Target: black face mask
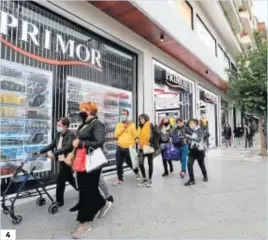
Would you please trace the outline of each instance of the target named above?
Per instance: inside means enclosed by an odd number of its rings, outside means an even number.
[[[82,121],[84,122],[86,120],[88,116],[86,112],[79,112],[79,115]]]
[[[165,127],[169,126],[169,123],[165,123],[163,124]]]

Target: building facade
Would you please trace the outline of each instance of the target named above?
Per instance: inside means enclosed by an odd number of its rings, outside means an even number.
[[[8,162],[17,162],[26,158],[28,154],[48,143],[55,135],[56,118],[67,116],[71,119],[73,129],[77,128],[78,120],[77,115],[80,101],[97,101],[100,106],[99,117],[106,123],[107,135],[104,150],[111,163],[106,169],[113,169],[116,143],[113,138],[114,127],[119,118],[119,112],[122,107],[130,110],[132,119],[136,123],[138,114],[146,112],[156,124],[163,116],[187,120],[193,117],[200,119],[203,114],[208,118],[211,135],[211,147],[221,146],[222,122],[233,122],[234,116],[231,102],[226,93],[227,87],[227,75],[224,69],[235,67],[235,58],[245,51],[239,35],[243,29],[243,23],[239,15],[239,1],[230,1],[232,5],[203,1],[160,1],[153,5],[150,1],[102,1],[88,2],[56,1],[28,2],[2,1],[0,7],[1,85],[1,169],[2,177],[12,176],[13,170],[8,167]],[[41,174],[48,175],[51,171],[56,174],[58,170],[57,163],[44,160],[39,167]],[[14,140],[14,131],[18,134]],[[31,168],[31,160],[27,166]]]

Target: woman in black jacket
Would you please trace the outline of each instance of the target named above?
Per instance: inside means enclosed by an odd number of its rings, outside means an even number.
[[[190,142],[190,146],[187,165],[189,175],[189,179],[185,184],[185,186],[195,185],[195,181],[193,167],[195,161],[196,159],[200,167],[201,171],[203,175],[203,181],[206,182],[208,181],[207,172],[205,164],[205,153],[206,147],[205,140],[209,134],[208,133],[205,129],[198,126],[198,120],[196,119],[191,119],[189,125],[192,131],[191,135],[186,135],[188,139]]]
[[[161,175],[164,177],[169,175],[168,166],[169,164],[169,168],[171,174],[173,171],[173,165],[171,160],[168,160],[164,159],[164,153],[165,145],[170,142],[170,141],[172,134],[172,128],[170,122],[170,120],[166,117],[162,119],[159,126],[160,138],[160,143],[162,159],[163,164],[164,168],[164,173]]]
[[[99,168],[88,173],[86,172],[77,172],[77,179],[79,191],[79,197],[78,210],[77,221],[80,223],[72,237],[77,239],[81,238],[87,234],[91,229],[89,222],[94,220],[96,215],[100,218],[105,216],[107,212],[110,208],[112,204],[110,201],[106,201],[100,193],[99,190],[99,181],[102,168]],[[98,108],[96,103],[90,102],[80,103],[80,116],[84,123],[79,127],[77,135],[77,139],[73,141],[73,146],[76,150],[84,147],[90,151],[90,149],[96,149],[102,147],[105,141],[105,128],[104,124],[99,121],[96,115]]]

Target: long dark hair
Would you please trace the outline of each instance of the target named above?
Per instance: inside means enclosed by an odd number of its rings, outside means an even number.
[[[139,126],[142,127],[143,126],[140,121],[140,118],[142,118],[146,121],[144,122],[150,121],[150,119],[148,115],[144,113],[142,114],[138,117]]]
[[[170,126],[170,119],[167,117],[165,117],[161,119],[159,126],[160,130],[162,128],[165,120],[167,120]]]

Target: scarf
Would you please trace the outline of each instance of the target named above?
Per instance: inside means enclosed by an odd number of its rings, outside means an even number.
[[[167,131],[170,130],[170,125],[167,126],[167,127],[163,125],[161,129],[161,133],[165,135],[166,133],[167,135]]]
[[[144,146],[149,145],[150,135],[151,137],[151,130],[150,123],[148,120],[143,126],[138,128],[138,132],[139,144],[141,147],[142,149],[143,147]]]

